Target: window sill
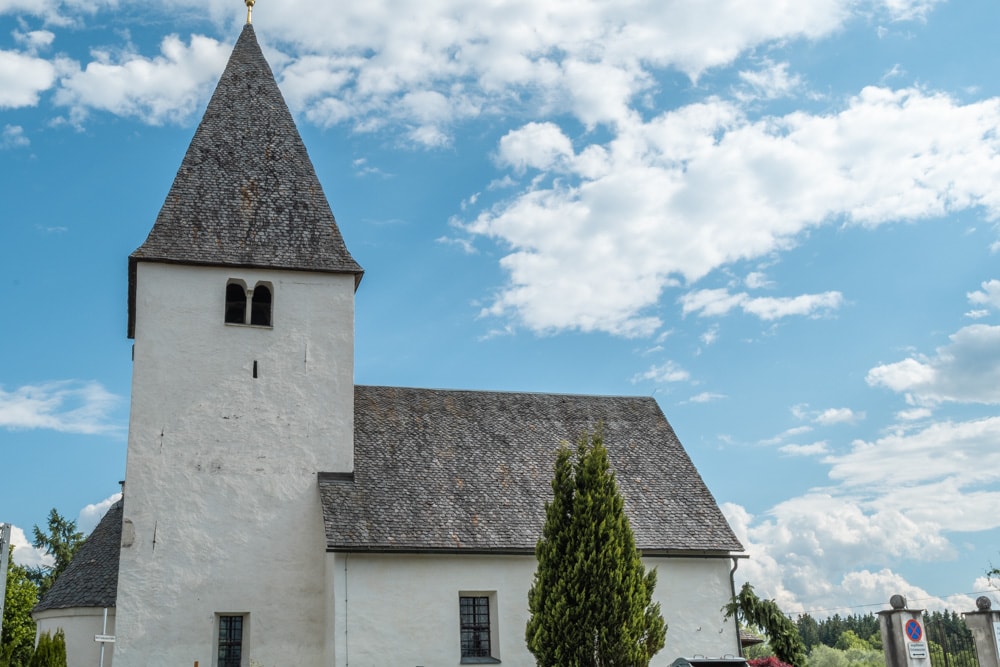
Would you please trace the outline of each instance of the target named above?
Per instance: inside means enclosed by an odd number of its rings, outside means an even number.
[[[460,662],[463,664],[501,664],[501,660],[491,657],[462,657]]]

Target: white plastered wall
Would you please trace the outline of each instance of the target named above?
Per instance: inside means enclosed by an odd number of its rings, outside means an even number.
[[[132,399],[126,475],[123,539],[118,588],[116,665],[215,665],[217,614],[249,614],[244,641],[244,665],[322,665],[326,629],[325,540],[316,473],[353,470],[353,275],[192,267],[139,262],[138,271]],[[251,288],[261,280],[270,284],[273,294],[273,328],[224,324],[226,283],[238,278]]]
[[[94,640],[97,635],[115,635],[115,609],[109,607],[106,627],[104,621],[104,610],[100,608],[69,608],[47,610],[33,615],[36,622],[36,646],[38,637],[47,632],[52,636],[60,628],[64,632],[67,649],[67,667],[101,667],[101,644]],[[111,667],[113,655],[114,643],[105,643],[103,667]]]
[[[459,632],[459,592],[496,593],[496,655],[504,665],[530,667],[535,663],[525,644],[524,630],[528,619],[527,596],[536,566],[534,556],[433,555],[328,553],[328,570],[332,578],[330,607],[336,616],[328,649],[335,657],[326,664],[356,667],[382,667],[386,665],[437,667],[461,664]],[[733,619],[725,620],[721,609],[731,596],[730,559],[649,558],[645,565],[658,568],[658,583],[654,595],[669,626],[665,646],[651,661],[653,667],[666,667],[678,657],[739,655],[738,634]]]

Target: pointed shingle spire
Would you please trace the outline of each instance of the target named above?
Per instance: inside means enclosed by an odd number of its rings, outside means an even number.
[[[246,24],[191,143],[164,204],[145,242],[129,256],[129,337],[133,337],[135,321],[136,265],[138,261],[345,273],[352,273],[359,282],[363,271],[347,249],[298,130],[258,44],[252,25]]]

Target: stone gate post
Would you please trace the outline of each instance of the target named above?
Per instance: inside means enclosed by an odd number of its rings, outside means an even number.
[[[987,596],[981,596],[976,601],[977,611],[973,612],[963,613],[964,621],[971,631],[975,641],[980,667],[1000,667],[1000,612],[991,610],[992,602]]]
[[[887,667],[931,667],[929,645],[923,622],[923,610],[914,610],[906,609],[906,599],[901,595],[894,595],[890,600],[891,610],[882,611],[878,614],[881,634]]]

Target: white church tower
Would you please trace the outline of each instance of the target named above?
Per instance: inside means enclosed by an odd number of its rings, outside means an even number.
[[[363,272],[347,250],[302,141],[248,21],[242,33],[147,240],[129,257],[129,336],[134,338],[134,362],[116,618],[115,667],[155,666],[246,667],[253,665],[325,665],[327,614],[324,529],[317,473],[353,473],[354,345],[354,292]]]

